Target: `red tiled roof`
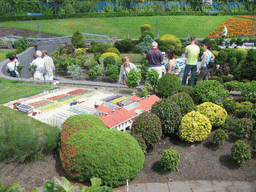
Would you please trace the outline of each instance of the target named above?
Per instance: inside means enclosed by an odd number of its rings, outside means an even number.
[[[160,98],[155,95],[151,95],[150,97],[147,97],[143,100],[142,98],[133,96],[129,98],[139,103],[141,105],[129,111],[122,107],[120,110],[118,106],[117,106],[114,108],[115,112],[111,111],[114,110],[103,106],[104,104],[104,103],[100,105],[97,109],[98,110],[109,114],[107,115],[103,114],[99,116],[107,126],[107,127],[111,128],[128,120],[138,115],[139,114],[135,113],[135,110],[142,110],[143,112],[146,111],[150,110],[155,102],[160,100]],[[139,102],[136,100],[140,99],[140,101]]]

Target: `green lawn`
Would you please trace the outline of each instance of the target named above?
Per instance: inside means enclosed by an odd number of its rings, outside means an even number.
[[[102,18],[80,18],[70,19],[48,20],[39,20],[40,32],[52,34],[62,36],[68,35],[72,35],[76,30],[86,33],[106,35],[110,37],[115,37],[123,39],[128,37],[134,39],[138,39],[140,35],[140,26],[144,24],[150,24],[152,27],[152,31],[155,35],[156,31],[156,22],[158,19],[158,29],[160,37],[166,34],[171,34],[176,36],[179,38],[184,38],[188,37],[188,35],[197,37],[198,38],[203,38],[229,18],[233,16],[147,16],[143,17],[124,17]],[[37,31],[37,21],[19,21],[1,22],[0,27],[19,28],[29,30]]]
[[[11,49],[9,50],[0,50],[0,62],[4,61],[6,58],[6,54],[11,51],[14,51]]]
[[[48,90],[53,88],[50,86],[39,85],[29,84],[23,84],[18,80],[14,80],[0,79],[0,104],[2,104],[15,100],[26,97],[32,96],[43,92],[43,90]]]

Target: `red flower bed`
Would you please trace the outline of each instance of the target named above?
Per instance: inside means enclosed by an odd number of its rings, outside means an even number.
[[[56,100],[64,98],[70,96],[67,94],[62,94],[60,95],[59,95],[47,98],[47,99],[52,100]]]
[[[41,100],[43,101],[32,102],[34,103],[29,103],[28,105],[36,107],[37,106],[45,104],[50,102],[50,100]]]
[[[238,17],[250,19],[256,19],[256,16],[248,15],[233,15],[234,17]]]
[[[88,90],[80,89],[76,89],[76,90],[71,91],[66,94],[70,94],[73,95],[77,95],[90,91]]]

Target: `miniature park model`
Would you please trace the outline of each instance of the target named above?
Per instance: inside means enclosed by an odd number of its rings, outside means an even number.
[[[30,97],[21,99],[4,104],[11,108],[17,109],[21,112],[25,113],[40,121],[53,125],[61,126],[67,118],[73,115],[84,114],[88,114],[97,115],[101,118],[108,128],[123,131],[130,131],[133,120],[137,116],[143,112],[150,111],[154,103],[161,99],[155,95],[149,95],[142,98],[141,97],[133,96],[129,97],[112,93],[103,93],[98,91],[92,90],[68,88],[62,88],[60,89],[52,90]]]

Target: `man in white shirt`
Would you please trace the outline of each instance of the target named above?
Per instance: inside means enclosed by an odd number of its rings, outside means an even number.
[[[54,70],[55,72],[55,66],[52,58],[47,55],[47,51],[45,50],[42,51],[42,52],[44,63],[45,81],[46,80],[53,80]]]

